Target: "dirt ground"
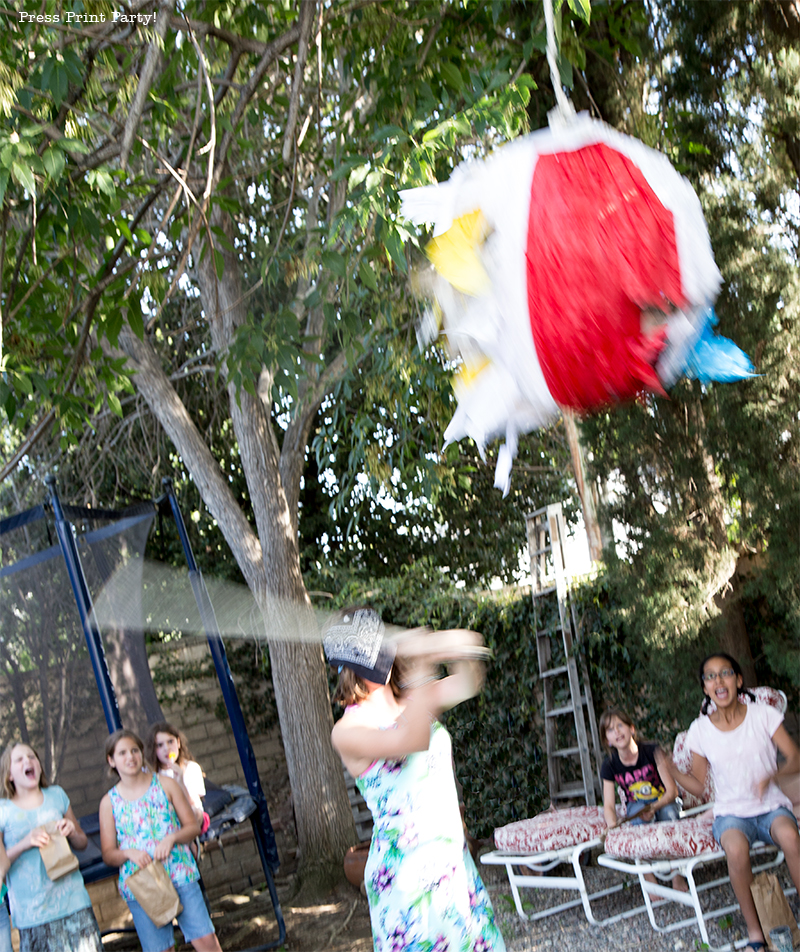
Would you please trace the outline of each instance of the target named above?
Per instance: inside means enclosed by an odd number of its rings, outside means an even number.
[[[291,897],[294,891],[293,875],[277,877],[276,885],[286,927],[286,937],[280,949],[290,952],[371,952],[373,946],[366,898],[355,888],[346,883],[335,890],[322,904],[295,904]],[[242,894],[231,894],[211,903],[211,915],[224,952],[238,952],[255,949],[277,941],[279,932],[269,893],[265,888],[249,890]],[[131,952],[140,948],[135,936],[130,934],[115,934],[104,939],[104,947],[111,952]],[[191,945],[183,943],[180,931],[176,929],[176,946],[179,952],[191,950]]]

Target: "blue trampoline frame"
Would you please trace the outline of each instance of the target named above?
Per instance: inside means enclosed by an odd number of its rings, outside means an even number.
[[[281,946],[285,942],[286,928],[273,876],[279,865],[278,851],[265,797],[259,777],[256,760],[209,595],[193,554],[185,524],[170,479],[163,479],[165,495],[144,507],[151,512],[171,515],[180,539],[190,579],[232,728],[249,793],[257,805],[250,818],[256,843],[279,930],[278,940],[245,952],[259,952]],[[108,730],[112,732],[122,727],[118,704],[106,662],[101,635],[94,621],[94,609],[71,523],[58,495],[55,477],[49,474],[46,479],[59,545],[65,564],[83,629]],[[46,517],[44,506],[40,505],[0,521],[0,535]],[[53,555],[51,549],[2,569],[0,575],[22,569],[25,565]],[[93,510],[94,515],[117,518],[114,524],[119,532],[120,514]],[[89,533],[89,540],[99,533]]]

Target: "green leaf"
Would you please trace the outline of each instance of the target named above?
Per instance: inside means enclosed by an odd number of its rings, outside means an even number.
[[[331,181],[339,181],[349,175],[352,169],[358,166],[363,165],[365,161],[362,156],[351,156],[343,161],[333,172],[331,176]]]
[[[16,161],[12,165],[12,174],[15,180],[28,192],[31,197],[35,198],[35,180],[33,174],[29,168]]]
[[[142,312],[138,302],[134,302],[133,306],[129,307],[127,315],[128,319],[128,323],[131,329],[140,340],[144,340],[144,325]]]
[[[348,191],[351,191],[363,182],[370,170],[370,166],[368,162],[353,169],[348,180]]]
[[[442,75],[446,84],[459,93],[464,88],[464,80],[460,71],[456,65],[450,62],[443,62],[440,67]]]
[[[81,141],[65,137],[61,139],[56,140],[54,144],[63,151],[81,154],[88,154],[91,149]]]
[[[127,241],[133,244],[133,236],[126,220],[120,217],[115,220],[115,223],[121,235],[127,239]]]
[[[321,255],[321,261],[324,267],[328,270],[340,277],[345,277],[346,273],[346,260],[344,256],[338,252],[331,250],[324,250]]]
[[[384,245],[388,253],[392,260],[403,273],[407,273],[408,268],[402,241],[397,231],[391,228],[386,234],[384,240]]]
[[[9,170],[4,168],[0,168],[0,207],[2,207],[9,177]]]
[[[57,148],[51,146],[43,153],[42,160],[46,171],[52,180],[57,180],[65,167],[66,162],[62,151]]]
[[[588,24],[591,19],[591,7],[590,0],[568,0],[570,8]]]
[[[18,373],[14,375],[17,383],[17,389],[26,394],[27,395],[32,395],[33,391],[33,387],[30,379],[26,374]]]
[[[376,275],[368,262],[362,259],[362,260],[359,266],[359,276],[362,282],[372,291],[377,291],[378,287]]]
[[[110,391],[107,395],[107,399],[110,410],[118,417],[122,418],[123,413],[120,401],[116,394]]]

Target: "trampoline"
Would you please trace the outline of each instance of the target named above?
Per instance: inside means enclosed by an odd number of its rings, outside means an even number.
[[[128,613],[125,628],[99,631],[92,604],[105,583],[124,563],[143,564],[145,545],[157,515],[163,527],[171,520],[181,544],[189,579],[219,682],[250,798],[256,806],[248,815],[278,925],[279,939],[257,949],[270,949],[284,944],[286,929],[274,881],[279,862],[276,842],[254,754],[211,601],[193,555],[186,527],[170,480],[164,480],[164,496],[120,510],[106,510],[62,505],[53,476],[47,477],[48,501],[0,521],[0,736],[4,744],[15,738],[38,749],[48,777],[66,790],[77,817],[94,814],[108,786],[103,782],[102,748],[106,735],[123,726],[141,729],[163,717],[149,669],[143,627],[131,626]],[[95,856],[82,869],[86,882],[94,882],[110,872]]]

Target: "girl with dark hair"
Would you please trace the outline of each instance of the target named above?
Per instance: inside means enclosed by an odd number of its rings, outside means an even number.
[[[749,848],[757,841],[773,844],[783,851],[793,883],[800,890],[800,837],[791,802],[775,781],[781,776],[796,773],[800,768],[800,753],[783,725],[783,714],[767,704],[743,704],[739,697],[745,693],[755,700],[753,695],[743,690],[743,678],[740,666],[730,655],[719,652],[705,658],[699,671],[704,696],[703,713],[690,725],[686,742],[692,754],[692,770],[686,775],[670,764],[672,775],[690,793],[702,798],[707,770],[711,769],[715,792],[713,834],[725,852],[732,886],[746,923],[749,941],[747,947],[757,951],[765,948],[765,941],[750,890],[753,878]],[[785,756],[785,765],[777,770],[777,749]]]
[[[340,679],[336,697],[348,707],[332,731],[332,742],[372,812],[374,823],[372,841],[364,873],[375,949],[426,948],[432,951],[466,949],[472,952],[505,952],[490,901],[467,848],[459,808],[449,735],[437,718],[445,710],[479,693],[483,675],[481,658],[486,656],[479,636],[472,632],[409,633],[394,643],[386,637],[382,619],[372,609],[362,608],[342,613],[328,629],[324,643],[328,661],[339,669]],[[443,662],[449,664],[451,674],[440,679],[436,673]]]
[[[75,816],[66,793],[60,786],[49,786],[36,751],[27,744],[19,743],[8,746],[0,761],[0,775],[6,798],[0,802],[0,836],[10,867],[7,878],[13,922],[20,934],[20,952],[46,952],[57,949],[62,952],[102,952],[100,933],[92,909],[91,901],[78,869],[51,882],[38,849],[51,841],[44,825],[53,822],[57,832],[67,837],[74,849],[82,850],[88,845],[88,839]]]
[[[737,679],[737,698],[744,696],[755,704],[756,698],[752,692],[743,686],[743,671],[737,660],[727,653],[716,653],[707,657],[699,664],[698,675],[699,683],[704,696],[701,708],[701,713],[706,716],[715,705],[710,695],[706,693],[705,667],[707,662],[714,658],[719,658],[727,662],[728,667]]]

